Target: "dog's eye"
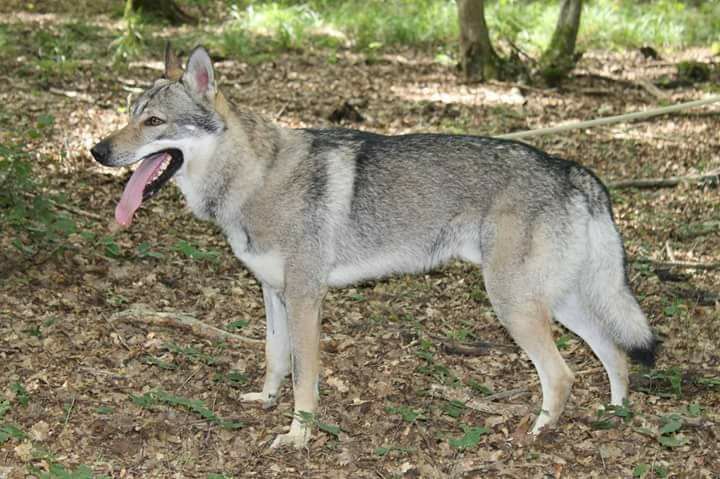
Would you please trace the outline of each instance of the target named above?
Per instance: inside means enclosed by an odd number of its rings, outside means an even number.
[[[144,123],[147,126],[156,126],[160,125],[164,123],[164,120],[154,116],[147,118]]]

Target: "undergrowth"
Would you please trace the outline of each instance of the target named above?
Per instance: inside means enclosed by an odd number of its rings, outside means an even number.
[[[452,0],[343,0],[311,0],[297,3],[288,0],[279,2],[254,1],[245,7],[232,6],[231,19],[216,42],[227,53],[247,54],[286,49],[320,46],[347,46],[360,49],[375,49],[385,46],[410,45],[427,47],[455,45],[459,34],[456,2]],[[624,0],[596,0],[585,3],[578,40],[580,49],[596,48],[619,49],[650,45],[656,48],[675,49],[720,41],[720,0],[693,3],[670,0],[643,2]],[[515,45],[535,56],[549,43],[559,12],[560,2],[547,0],[530,2],[523,0],[498,0],[487,4],[486,15],[493,40]]]

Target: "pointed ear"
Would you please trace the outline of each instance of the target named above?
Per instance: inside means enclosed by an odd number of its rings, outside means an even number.
[[[207,51],[201,45],[192,51],[188,60],[187,67],[182,79],[183,83],[186,84],[193,94],[202,97],[213,98],[216,91],[214,76],[214,72],[211,59]]]
[[[173,50],[169,41],[167,41],[165,45],[165,49],[164,56],[165,61],[164,78],[174,81],[179,80],[183,74],[182,65],[179,59]]]

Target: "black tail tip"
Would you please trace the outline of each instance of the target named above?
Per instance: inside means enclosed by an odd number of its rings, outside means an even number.
[[[655,365],[657,348],[658,348],[658,342],[656,338],[653,338],[649,344],[639,347],[630,348],[627,352],[628,356],[634,361],[648,367],[652,367]]]

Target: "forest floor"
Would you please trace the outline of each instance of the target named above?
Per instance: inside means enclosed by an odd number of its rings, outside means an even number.
[[[264,353],[257,344],[214,339],[153,320],[185,314],[218,328],[261,340],[264,336],[263,298],[257,282],[234,257],[218,229],[191,217],[177,188],[167,187],[139,212],[131,229],[114,231],[113,212],[128,173],[98,166],[88,152],[93,143],[124,123],[126,98],[148,86],[159,76],[161,50],[126,65],[112,66],[107,46],[118,33],[104,16],[85,28],[59,13],[8,13],[0,21],[0,146],[28,159],[39,187],[26,195],[52,195],[57,201],[44,207],[62,238],[34,235],[32,228],[1,223],[0,243],[0,478],[173,477],[720,477],[720,269],[720,199],[718,182],[688,182],[673,188],[612,189],[615,214],[628,251],[630,283],[662,344],[655,370],[633,367],[631,403],[625,408],[603,409],[609,398],[608,381],[598,361],[581,339],[556,326],[557,344],[577,377],[567,409],[557,427],[531,442],[525,433],[542,399],[535,370],[494,317],[477,268],[459,262],[425,275],[401,276],[329,292],[324,309],[321,397],[317,428],[307,450],[269,450],[269,442],[289,424],[293,398],[287,385],[276,409],[268,410],[239,402],[239,396],[262,385]],[[349,101],[365,120],[344,118],[340,125],[383,133],[458,132],[490,135],[636,111],[707,96],[718,82],[674,82],[679,61],[696,59],[717,73],[717,59],[701,48],[648,60],[638,52],[587,52],[572,79],[554,90],[498,82],[482,85],[463,85],[453,68],[436,63],[431,54],[409,49],[371,54],[344,50],[283,53],[257,63],[226,57],[215,66],[222,90],[236,105],[258,111],[287,127],[330,127],[329,114]],[[606,181],[692,175],[720,168],[720,105],[645,120],[531,139],[533,145],[593,169]],[[661,267],[652,262],[696,262],[704,268]],[[672,86],[658,95],[641,86],[642,81],[661,83]],[[157,27],[157,41],[184,33]],[[496,344],[488,350],[476,346],[481,340]]]

